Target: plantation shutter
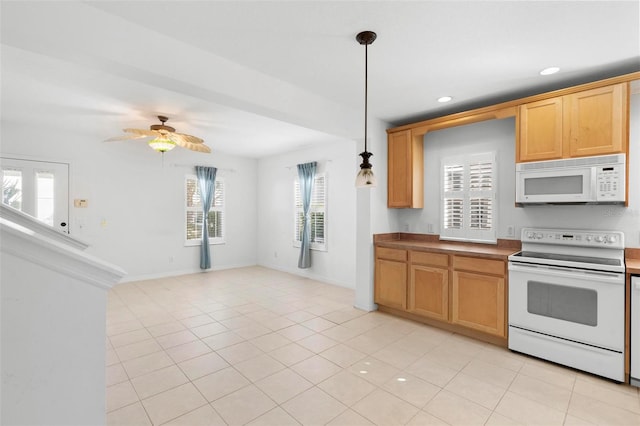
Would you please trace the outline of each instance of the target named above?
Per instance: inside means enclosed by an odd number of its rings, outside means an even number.
[[[441,239],[448,239],[482,242],[496,242],[495,219],[495,210],[494,212],[496,190],[495,153],[483,153],[466,156],[445,158],[442,162],[442,220]]]
[[[326,174],[317,174],[314,179],[314,183],[311,198],[310,212],[311,238],[311,248],[318,250],[326,250]],[[300,188],[299,181],[296,179],[294,183],[294,245],[299,246],[301,242],[302,234],[302,229],[304,218]]]
[[[443,228],[449,230],[462,230],[464,222],[464,164],[444,164],[444,174],[443,181],[444,191],[443,202],[444,212],[443,210],[444,219]]]
[[[202,240],[203,217],[200,191],[197,184],[197,179],[195,175],[190,175],[186,177],[185,187],[186,199],[185,213],[186,217],[185,224],[185,240],[187,244],[195,244]],[[224,233],[225,223],[224,213],[225,199],[225,183],[223,179],[218,178],[215,182],[214,193],[214,199],[208,214],[208,230],[210,243],[220,243],[224,242],[225,232]]]
[[[492,230],[493,197],[493,162],[476,162],[469,165],[469,199],[470,211],[469,226],[474,229],[481,230]]]

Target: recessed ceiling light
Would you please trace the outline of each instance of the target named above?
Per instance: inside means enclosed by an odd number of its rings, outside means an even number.
[[[549,75],[557,73],[557,72],[561,69],[557,67],[548,67],[550,68],[546,68],[541,71],[540,72],[541,75]]]
[[[443,103],[448,102],[452,100],[452,97],[450,96],[444,96],[437,99],[438,102]]]

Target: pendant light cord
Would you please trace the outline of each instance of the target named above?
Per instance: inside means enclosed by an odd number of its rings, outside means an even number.
[[[365,139],[364,144],[364,151],[367,152],[367,129],[368,127],[367,123],[368,111],[368,44],[365,44],[365,121],[364,119],[365,124],[364,135]]]

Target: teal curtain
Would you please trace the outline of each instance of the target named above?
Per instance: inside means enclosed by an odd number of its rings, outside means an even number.
[[[303,269],[311,267],[311,259],[310,244],[311,234],[310,213],[309,215],[313,185],[317,164],[317,162],[311,162],[309,163],[299,164],[297,165],[304,216],[301,243],[301,248],[297,267]]]
[[[200,253],[200,268],[204,270],[211,267],[208,232],[208,214],[212,204],[214,197],[215,180],[217,171],[216,167],[195,166],[198,184],[201,196],[201,202],[203,210],[203,218],[202,241]]]

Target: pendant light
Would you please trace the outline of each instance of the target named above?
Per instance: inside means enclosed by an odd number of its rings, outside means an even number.
[[[360,44],[365,46],[365,86],[364,133],[364,151],[359,154],[363,160],[360,166],[360,170],[356,178],[356,187],[375,187],[377,182],[372,170],[372,166],[368,159],[374,154],[367,151],[367,126],[368,104],[368,55],[367,47],[376,40],[377,36],[375,32],[369,31],[364,31],[357,34],[356,39]]]

